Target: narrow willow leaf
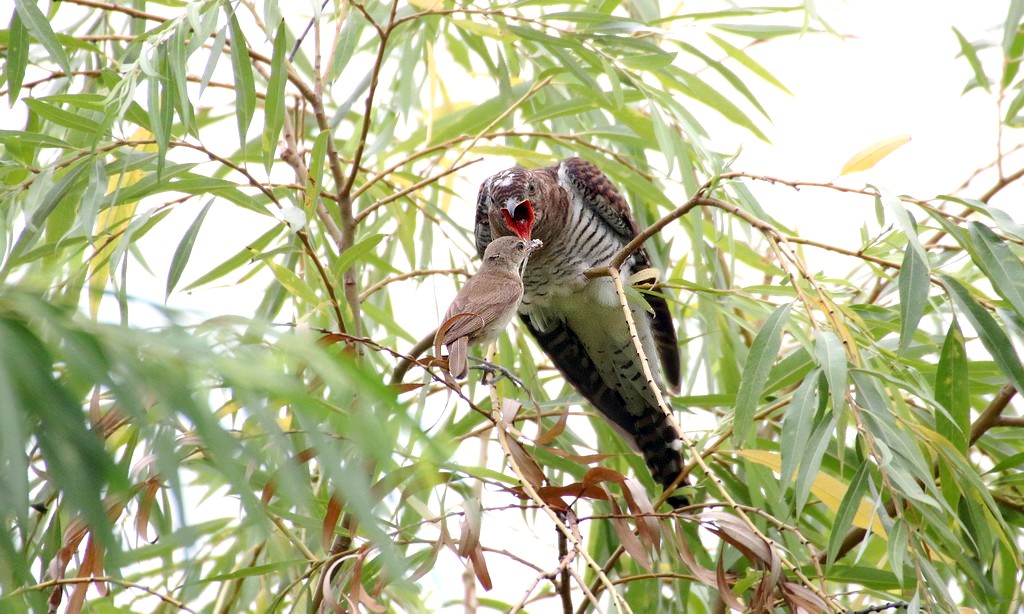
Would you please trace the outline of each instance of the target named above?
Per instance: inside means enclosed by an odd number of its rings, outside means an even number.
[[[77,131],[93,134],[100,132],[100,124],[93,120],[75,113],[66,110],[38,99],[30,98],[25,100],[25,104],[35,113],[44,119],[57,125]]]
[[[816,356],[828,383],[833,405],[833,411],[837,416],[845,409],[848,377],[848,361],[842,341],[832,331],[821,331],[818,335],[815,342],[815,350]]]
[[[786,86],[767,70],[759,64],[748,54],[743,50],[712,34],[708,34],[709,38],[732,58],[752,72],[764,80],[787,94],[792,93],[785,87]]]
[[[903,134],[883,139],[868,146],[849,159],[842,167],[839,175],[844,175],[867,170],[873,167],[880,161],[911,140],[909,135]]]
[[[341,254],[332,266],[332,271],[339,277],[347,272],[360,258],[369,253],[387,236],[383,234],[374,234],[360,241]]]
[[[827,564],[831,566],[848,531],[853,525],[854,520],[863,503],[863,496],[868,482],[870,463],[865,460],[852,478],[836,514],[835,519],[831,527],[827,548]]]
[[[22,144],[47,148],[56,148],[73,149],[70,144],[58,138],[42,134],[36,134],[28,132],[9,130],[0,130],[0,142],[7,146]]]
[[[1008,245],[986,226],[973,221],[969,226],[969,232],[978,257],[977,263],[987,275],[997,293],[1009,302],[1018,315],[1024,316],[1024,264],[1010,249]]]
[[[178,282],[188,262],[196,239],[206,216],[214,201],[211,199],[202,209],[181,239],[172,258],[167,277],[165,291],[165,302],[174,289]]]
[[[986,91],[990,91],[990,82],[985,72],[975,47],[962,35],[958,29],[954,27],[953,31],[959,43],[961,52],[967,60],[974,74],[974,83]]]
[[[969,291],[958,280],[943,274],[938,275],[959,309],[968,319],[979,335],[983,345],[992,357],[997,366],[1011,381],[1020,394],[1024,390],[1024,367],[1009,338],[994,317],[972,297]]]
[[[246,135],[254,114],[256,97],[252,66],[250,62],[245,38],[235,15],[232,11],[229,16],[229,25],[231,33],[230,52],[235,80],[236,106],[236,114],[240,141],[243,145],[247,142]],[[230,12],[230,8],[225,3],[225,10]]]
[[[52,61],[58,64],[62,71],[69,76],[72,72],[69,59],[64,48],[51,28],[49,20],[40,10],[34,0],[15,0],[15,9],[25,27],[47,51]]]
[[[208,284],[221,278],[257,258],[271,241],[283,232],[285,227],[281,225],[276,225],[253,241],[233,256],[222,262],[187,286],[182,291],[187,291]]]
[[[786,322],[791,308],[791,304],[785,304],[774,311],[765,322],[755,338],[746,359],[739,387],[734,417],[734,427],[733,442],[738,447],[744,447],[753,434],[754,428],[754,415],[772,367],[776,360]]]
[[[898,198],[887,194],[882,194],[881,199],[884,206],[889,209],[906,236],[909,244],[913,249],[917,251],[921,259],[926,262],[928,261],[927,251],[921,242],[918,234],[916,221],[907,211],[902,201]]]
[[[323,190],[323,183],[328,139],[332,137],[331,132],[326,130],[318,134],[314,142],[309,156],[308,169],[309,175],[305,197],[305,203],[306,207],[313,207],[319,200],[321,191]]]
[[[896,575],[898,582],[903,583],[903,571],[904,561],[907,554],[907,534],[906,525],[901,519],[897,518],[889,534],[888,545],[888,549],[891,561],[891,570]]]
[[[200,81],[198,98],[201,98],[211,79],[216,68],[218,61],[222,55],[221,53],[210,53]],[[212,49],[223,49],[226,44],[228,27],[226,26],[218,31],[211,46]]]
[[[273,54],[270,68],[271,72],[267,88],[264,105],[265,115],[264,129],[261,140],[264,167],[269,172],[277,150],[277,141],[284,122],[285,108],[285,87],[287,80],[286,52],[287,48],[287,28],[282,22],[278,27],[278,32],[274,39]]]
[[[904,251],[904,257],[898,277],[898,285],[900,305],[900,341],[897,353],[901,354],[910,346],[926,307],[927,303],[929,287],[929,270],[927,262],[922,260],[917,250],[909,249]]]
[[[793,394],[790,404],[786,411],[782,425],[781,441],[782,459],[780,474],[781,487],[785,488],[789,483],[801,459],[801,453],[804,449],[803,444],[809,438],[818,402],[818,380],[822,371],[816,367],[804,380]]]
[[[970,429],[970,396],[969,365],[966,354],[965,341],[958,322],[954,317],[943,343],[935,377],[935,399],[946,410],[936,412],[935,419],[937,432],[951,442],[955,449],[965,456],[968,451],[968,440]]]
[[[18,12],[14,11],[10,22],[8,34],[8,45],[6,61],[3,71],[5,80],[8,85],[8,94],[9,106],[13,107],[18,98],[26,70],[30,42],[28,30],[25,26]]]
[[[83,171],[90,166],[89,160],[82,160],[65,171],[56,184],[49,189],[33,212],[29,221],[11,250],[9,257],[9,262],[15,263],[34,246],[45,225],[45,221],[78,182]],[[5,272],[11,270],[7,268]]]
[[[794,486],[795,498],[794,509],[798,516],[806,503],[819,475],[822,460],[835,432],[839,414],[834,412],[829,414],[824,414],[816,425],[807,441],[801,444],[802,457]]]
[[[266,260],[267,263],[280,285],[286,289],[292,296],[301,299],[309,305],[314,306],[320,303],[320,300],[313,289],[300,277],[292,270],[271,260]]]

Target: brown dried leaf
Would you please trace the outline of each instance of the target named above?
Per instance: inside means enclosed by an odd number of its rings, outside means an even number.
[[[487,591],[491,590],[493,586],[483,554],[482,548],[478,545],[470,553],[469,558],[474,572],[482,587]]]
[[[276,492],[277,487],[276,480],[276,476],[270,476],[262,490],[261,497],[261,504],[265,506],[269,505],[270,502]]]
[[[616,502],[611,496],[611,494],[606,492],[612,511],[611,524],[624,550],[640,565],[649,572],[652,568],[650,558],[644,546],[634,533],[623,516],[620,508]],[[603,484],[600,488],[604,489],[606,488]]]
[[[478,547],[481,528],[481,511],[479,499],[466,499],[463,504],[465,512],[463,518],[460,528],[460,540],[458,554],[462,557],[467,557],[474,548]]]
[[[584,476],[584,483],[588,485],[592,485],[607,481],[621,484],[625,477],[623,474],[605,467],[597,466],[588,470]]]
[[[827,606],[823,600],[816,594],[804,585],[788,581],[783,581],[779,587],[782,595],[790,610],[799,613],[819,613],[827,611]]]
[[[419,389],[424,385],[421,383],[395,383],[388,386],[393,390],[394,390],[396,394],[400,394],[413,391]]]
[[[770,545],[739,519],[729,514],[718,511],[712,511],[702,515],[705,522],[711,521],[706,527],[710,531],[738,549],[747,558],[756,564],[763,563],[773,568],[777,563],[775,554]]]
[[[508,398],[501,398],[500,405],[502,420],[507,424],[513,424],[522,406],[517,400]]]
[[[740,611],[747,611],[747,609],[732,589],[729,583],[731,574],[726,573],[724,567],[724,557],[720,556],[717,562],[716,571],[716,581],[715,585],[718,590],[720,598],[732,609]]]
[[[636,518],[637,531],[642,543],[660,553],[661,543],[661,525],[658,520],[647,492],[637,480],[628,476],[620,483],[630,511]]]
[[[352,605],[361,604],[371,611],[379,613],[386,611],[385,607],[371,597],[362,585],[362,580],[361,576],[367,550],[364,550],[357,558],[353,567],[352,578],[348,599]]]
[[[677,530],[677,552],[680,558],[698,580],[704,584],[712,587],[716,586],[716,574],[711,569],[701,566],[690,549],[687,540],[680,527]]]
[[[154,478],[150,478],[146,483],[139,500],[139,507],[136,516],[135,528],[138,535],[145,541],[149,543],[155,543],[159,538],[158,534],[151,542],[148,537],[149,520],[160,484],[158,480]]]
[[[552,442],[563,432],[566,426],[569,413],[568,409],[568,405],[564,405],[557,421],[551,428],[541,434],[536,438],[535,443],[539,445],[544,445]]]
[[[322,592],[324,599],[324,603],[336,614],[344,614],[347,610],[340,602],[334,591],[332,580],[335,576],[335,569],[343,563],[349,557],[343,557],[333,562],[321,577],[321,582],[323,583]]]
[[[543,472],[540,466],[526,450],[514,439],[510,437],[506,437],[509,451],[515,467],[522,478],[535,489],[540,488],[546,480]]]
[[[334,531],[337,526],[342,510],[342,504],[339,498],[332,494],[329,499],[325,516],[323,520],[321,537],[322,543],[322,547],[325,552],[329,550],[333,540]]]

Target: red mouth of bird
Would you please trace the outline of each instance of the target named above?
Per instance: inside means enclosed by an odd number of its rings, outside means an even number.
[[[521,238],[527,241],[531,241],[531,232],[533,224],[535,220],[535,215],[532,202],[528,200],[521,201],[523,202],[508,206],[501,211],[507,226],[514,233]]]

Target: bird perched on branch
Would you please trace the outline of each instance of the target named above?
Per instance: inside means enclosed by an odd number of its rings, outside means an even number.
[[[467,358],[469,345],[488,344],[494,341],[507,326],[515,314],[524,293],[522,277],[523,268],[530,254],[542,244],[538,241],[508,236],[490,242],[483,254],[483,261],[480,268],[461,289],[446,312],[445,317],[435,336],[436,352],[443,343],[448,349],[448,371],[455,378],[464,378],[468,370]]]
[[[592,268],[605,266],[639,231],[626,200],[596,166],[579,158],[568,158],[551,167],[528,169],[517,167],[499,172],[484,181],[479,192],[476,215],[475,236],[478,253],[483,254],[501,237],[516,236],[525,240],[540,239],[544,246],[532,255],[523,273],[524,295],[518,311],[525,325],[569,383],[602,413],[629,444],[641,452],[655,481],[668,488],[681,472],[681,436],[661,409],[644,374],[611,278],[588,278],[583,274]],[[675,328],[664,296],[657,294],[646,294],[647,305],[630,304],[632,316],[656,386],[677,389],[680,383],[680,359]],[[652,268],[649,257],[642,247],[633,252],[620,268],[623,280]],[[686,503],[682,496],[668,499],[675,506]]]

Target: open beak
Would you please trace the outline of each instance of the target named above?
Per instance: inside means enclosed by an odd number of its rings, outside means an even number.
[[[507,226],[514,234],[527,241],[531,241],[531,233],[533,224],[535,220],[535,215],[532,201],[527,199],[517,203],[510,203],[501,211]]]

